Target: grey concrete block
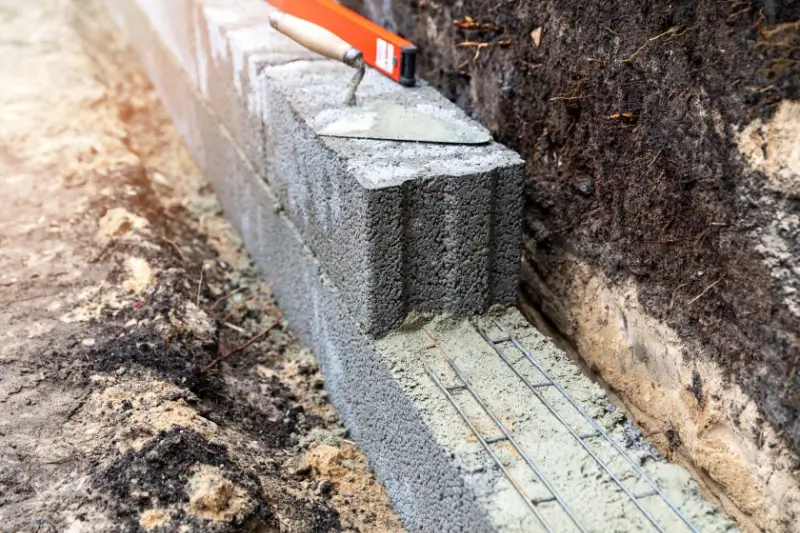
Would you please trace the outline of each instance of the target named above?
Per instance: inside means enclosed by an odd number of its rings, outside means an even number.
[[[380,331],[397,324],[411,310],[451,311],[457,313],[479,313],[493,304],[512,304],[515,300],[520,231],[522,187],[522,160],[514,153],[495,143],[484,146],[439,145],[320,137],[313,132],[336,118],[340,111],[340,91],[353,72],[339,63],[296,61],[285,65],[267,68],[259,80],[265,101],[264,120],[271,159],[261,162],[269,181],[336,283],[350,296],[369,330]],[[388,100],[447,120],[475,127],[460,110],[423,83],[416,89],[404,88],[371,70],[359,90],[361,101]]]
[[[232,133],[250,160],[255,163],[267,158],[263,119],[259,110],[260,100],[250,88],[250,83],[264,67],[302,59],[314,59],[318,56],[275,31],[269,26],[268,15],[276,10],[263,1],[243,0],[193,0],[195,57],[197,57],[198,85],[206,101]]]
[[[161,40],[177,60],[182,69],[196,85],[197,79],[195,49],[193,35],[192,18],[193,0],[141,0],[137,3],[147,15]]]

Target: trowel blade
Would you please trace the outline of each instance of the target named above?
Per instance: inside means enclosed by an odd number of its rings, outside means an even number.
[[[469,128],[457,123],[446,122],[417,111],[388,101],[378,100],[361,107],[355,107],[342,110],[342,117],[320,130],[318,134],[325,136],[358,138],[412,142],[451,144],[483,144],[491,141],[491,135],[476,128]]]

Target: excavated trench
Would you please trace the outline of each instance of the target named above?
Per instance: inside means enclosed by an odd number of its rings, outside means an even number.
[[[496,528],[529,531],[535,519],[516,498],[548,505],[558,498],[526,491],[541,488],[522,450],[532,451],[569,501],[593,501],[576,509],[580,521],[619,532],[646,528],[648,515],[633,517],[610,480],[599,481],[589,456],[577,461],[587,440],[605,437],[596,449],[602,462],[640,467],[702,531],[730,531],[730,524],[699,496],[685,471],[659,459],[660,454],[685,466],[744,531],[796,531],[800,512],[796,372],[800,271],[796,266],[800,229],[798,63],[800,6],[735,0],[674,7],[651,2],[586,5],[582,2],[381,0],[348,3],[421,46],[421,75],[492,130],[497,140],[520,152],[527,162],[520,306],[530,321],[549,334],[618,399],[642,430],[635,429],[567,359],[513,310],[493,312],[470,321],[414,315],[390,335],[351,346],[324,328],[315,351],[343,419],[371,459],[398,513],[411,529],[460,529],[447,519],[480,508]],[[278,310],[249,271],[228,270],[232,260],[207,269],[205,257],[222,257],[226,239],[201,247],[203,224],[219,219],[218,209],[195,218],[165,209],[156,217],[132,203],[130,209],[102,209],[99,249],[74,261],[75,291],[92,265],[103,291],[73,295],[98,331],[73,329],[62,351],[54,338],[77,319],[43,333],[14,314],[16,336],[38,339],[51,349],[3,350],[3,361],[20,370],[4,400],[21,413],[50,406],[54,383],[72,383],[74,402],[60,402],[51,421],[67,438],[18,457],[2,482],[43,456],[39,485],[74,464],[77,451],[96,460],[80,464],[90,491],[76,493],[70,480],[53,489],[70,497],[31,499],[21,483],[13,507],[0,507],[20,523],[57,526],[85,522],[89,508],[96,524],[150,529],[170,525],[289,530],[399,530],[399,525],[354,445],[345,440],[314,374],[299,369],[309,362],[280,321],[284,313],[302,333],[304,316],[277,286]],[[47,230],[88,242],[100,212],[79,203],[88,190],[101,206],[138,198],[168,168],[178,186],[188,155],[167,152],[179,143],[148,92],[125,89],[131,80],[115,80],[103,53],[75,50],[73,33],[61,40],[81,73],[114,80],[61,107],[101,117],[105,136],[78,151],[76,171],[56,178],[83,225],[59,223]],[[363,375],[370,368],[384,371],[367,391],[396,391],[409,414],[376,396],[349,396],[340,380],[343,345]],[[199,156],[199,163],[222,197],[235,181],[259,176],[224,166],[249,155],[234,150],[232,159]],[[431,471],[457,465],[457,489],[419,497],[420,464]],[[84,169],[107,144],[140,169],[129,176]],[[630,497],[674,530],[676,510],[651,508],[650,491],[629,471]],[[205,123],[186,140],[190,148],[234,141]],[[386,435],[363,422],[377,404],[399,414]],[[146,140],[132,123],[154,116],[173,142]],[[176,100],[164,90],[164,72],[175,67],[174,56],[148,72],[174,114]],[[518,495],[498,484],[490,457],[525,484]],[[250,226],[267,227],[252,211],[242,237],[263,264],[262,234],[253,246]],[[0,434],[15,451],[37,429],[23,425]],[[392,448],[402,441],[412,450],[444,452],[421,462]],[[189,220],[190,232],[163,231],[152,220]],[[201,104],[176,113],[178,130],[201,111],[217,118]],[[29,106],[42,114],[43,131],[54,138],[64,132],[41,107]],[[162,200],[191,210],[194,195],[165,194]],[[62,302],[47,305],[49,323],[64,322]],[[107,244],[102,229],[121,212],[126,215]],[[72,151],[40,151],[52,167]],[[30,286],[2,280],[28,302]],[[554,406],[558,416],[531,409],[535,399]],[[432,442],[422,447],[408,428],[418,428]],[[180,68],[171,74],[170,90],[185,83]],[[79,255],[76,246],[39,262]],[[143,59],[168,56],[158,42]],[[569,517],[552,515],[559,532],[569,527]],[[167,473],[168,484],[150,483],[158,470]],[[466,509],[458,509],[460,494],[474,494]],[[224,506],[206,496],[208,488],[224,496]],[[20,254],[29,240],[24,232],[16,236]],[[226,322],[252,306],[243,323]],[[33,379],[37,397],[20,395]],[[145,78],[137,71],[130,76],[138,89]],[[158,37],[132,43],[146,50]],[[33,364],[38,360],[56,361],[57,369]],[[546,368],[544,384],[530,365]],[[322,307],[330,324],[342,318]],[[92,18],[78,17],[88,35]],[[18,164],[0,150],[2,164]],[[198,276],[185,269],[199,260]]]
[[[660,452],[690,468],[703,485],[746,530],[780,532],[800,529],[800,423],[800,374],[796,373],[800,352],[800,217],[800,3],[775,0],[702,1],[693,3],[469,0],[455,3],[432,0],[356,1],[342,2],[413,41],[420,48],[419,73],[527,160],[523,271],[519,304],[532,322],[553,335],[615,393]]]

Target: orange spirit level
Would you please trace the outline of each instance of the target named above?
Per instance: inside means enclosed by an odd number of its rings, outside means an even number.
[[[362,52],[364,62],[390,78],[406,86],[414,86],[415,79],[416,47],[410,42],[331,0],[265,0],[270,4],[284,12],[323,27]]]

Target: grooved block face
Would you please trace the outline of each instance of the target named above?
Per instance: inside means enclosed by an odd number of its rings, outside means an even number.
[[[258,165],[309,246],[314,252],[352,310],[357,315],[362,326],[369,331],[377,331],[390,327],[402,320],[404,309],[402,279],[402,241],[400,213],[402,197],[397,190],[384,194],[362,187],[347,168],[347,161],[337,157],[312,131],[298,123],[295,114],[281,97],[264,100],[264,140],[268,155]],[[381,225],[371,223],[387,213],[396,218]],[[378,269],[378,265],[385,265],[384,269]]]
[[[342,113],[341,91],[354,71],[348,67],[331,61],[299,61],[265,69],[258,81],[265,96],[264,117],[267,157],[259,165],[332,279],[351,297],[368,330],[378,332],[397,324],[411,310],[448,311],[467,314],[481,312],[493,304],[514,304],[518,266],[522,188],[522,162],[517,155],[495,143],[480,146],[446,145],[322,137],[314,133]],[[361,103],[385,99],[442,119],[478,128],[447,100],[423,83],[418,89],[404,88],[371,70],[358,90]]]
[[[199,89],[215,113],[232,134],[251,161],[255,163],[264,157],[262,114],[259,110],[261,95],[253,91],[250,83],[265,66],[276,65],[300,59],[313,59],[318,56],[272,29],[268,22],[269,14],[276,11],[264,1],[244,0],[194,0],[194,29]]]

